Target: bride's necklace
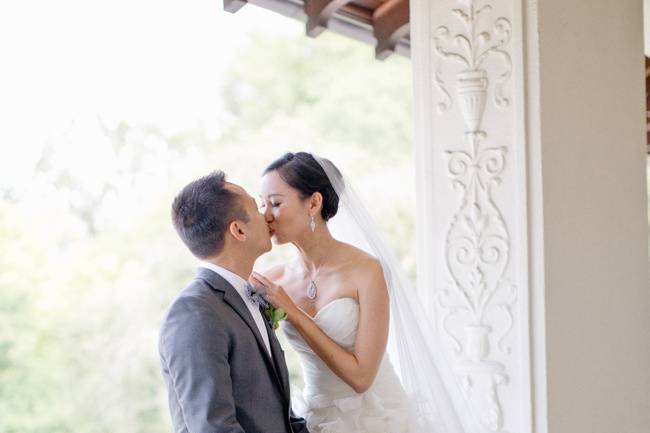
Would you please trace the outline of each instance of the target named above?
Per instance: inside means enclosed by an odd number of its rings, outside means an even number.
[[[317,287],[314,280],[311,280],[307,290],[307,296],[310,300],[314,300],[317,296]]]
[[[316,280],[317,280],[319,273],[322,267],[322,265],[317,268],[317,269],[314,276],[309,278],[310,282],[307,289],[307,295],[308,299],[312,300],[316,299],[318,293],[317,292]]]

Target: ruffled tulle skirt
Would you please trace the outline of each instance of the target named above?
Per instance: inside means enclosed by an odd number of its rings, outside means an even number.
[[[393,396],[381,396],[371,389],[361,394],[355,394],[339,398],[334,398],[324,395],[303,396],[300,392],[293,392],[293,407],[295,412],[305,418],[310,433],[407,433],[409,429],[408,411],[401,394]]]

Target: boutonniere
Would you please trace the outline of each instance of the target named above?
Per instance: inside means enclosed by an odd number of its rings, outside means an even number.
[[[247,283],[246,291],[247,295],[251,301],[259,306],[267,322],[275,331],[279,326],[279,322],[287,318],[287,314],[284,309],[275,307],[267,300],[265,287],[255,288],[251,285]]]
[[[263,309],[264,314],[268,321],[270,326],[275,330],[279,327],[279,322],[286,319],[287,315],[286,311],[281,308],[276,308],[271,305],[268,307]]]

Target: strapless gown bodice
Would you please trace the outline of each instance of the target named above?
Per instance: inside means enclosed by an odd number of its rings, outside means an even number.
[[[296,392],[293,403],[295,412],[305,418],[311,433],[400,433],[408,431],[406,396],[388,357],[384,356],[374,382],[366,392],[359,394],[331,371],[306,343],[296,329],[289,322],[282,322],[282,328],[288,340],[299,356],[303,372],[305,386],[301,394]],[[344,349],[350,352],[354,350],[359,321],[359,305],[354,298],[339,298],[322,307],[313,318],[314,322],[331,338]]]

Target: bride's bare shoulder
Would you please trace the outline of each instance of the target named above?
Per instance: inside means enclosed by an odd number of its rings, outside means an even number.
[[[377,277],[383,275],[382,267],[380,262],[377,258],[361,249],[349,244],[343,244],[346,251],[346,267],[356,275],[364,279],[372,279]]]

